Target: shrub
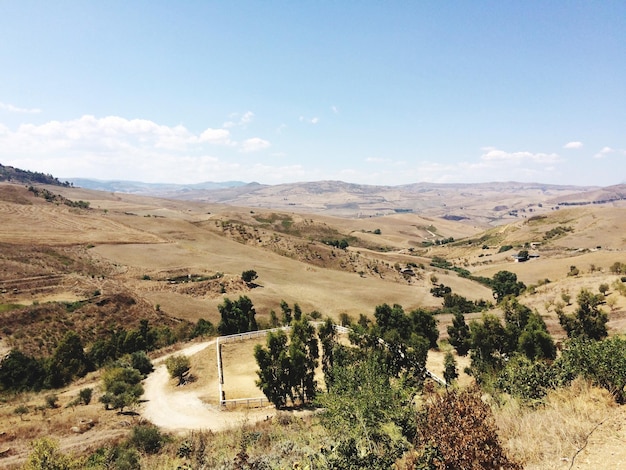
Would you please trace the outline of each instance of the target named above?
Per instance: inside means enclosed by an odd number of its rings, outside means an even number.
[[[93,388],[84,388],[79,391],[79,395],[78,397],[80,402],[84,404],[84,405],[88,405],[91,401],[93,392]]]
[[[161,433],[159,429],[155,426],[149,425],[139,425],[134,427],[130,439],[130,443],[138,450],[147,454],[157,454],[165,442],[165,438]]]
[[[454,469],[496,469],[521,470],[522,466],[507,456],[498,436],[493,414],[489,406],[481,400],[481,390],[476,386],[463,390],[449,390],[440,394],[434,393],[426,397],[425,407],[419,415],[419,424],[416,439],[417,455],[413,457],[415,468],[425,468],[441,470]]]

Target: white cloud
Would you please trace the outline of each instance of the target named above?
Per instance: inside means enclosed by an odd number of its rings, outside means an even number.
[[[299,119],[300,122],[304,122],[315,125],[316,124],[319,122],[319,117],[307,118],[303,116],[300,116]]]
[[[331,105],[331,109],[334,114],[338,114],[339,112],[339,108],[338,110],[337,106],[333,105],[332,107]]]
[[[599,159],[604,158],[612,154],[623,155],[621,156],[626,156],[626,150],[622,149],[616,149],[606,146],[599,151],[599,152],[594,155],[593,154],[593,158]]]
[[[578,149],[583,147],[583,143],[579,141],[571,141],[573,142],[569,142],[563,146],[563,148],[568,149]]]
[[[266,140],[259,138],[251,138],[243,141],[240,148],[241,152],[246,153],[254,152],[270,147],[270,142]]]
[[[41,113],[41,109],[37,108],[29,108],[31,109],[17,107],[11,104],[0,102],[0,109],[6,110],[7,111],[16,113],[35,114]]]
[[[560,161],[561,157],[557,154],[553,153],[548,154],[546,153],[533,153],[524,151],[518,152],[508,152],[500,150],[493,147],[486,147],[482,149],[485,153],[481,156],[481,160],[488,162],[497,162],[499,161],[513,163],[531,162],[540,163],[551,163]]]
[[[230,137],[230,132],[225,129],[216,129],[208,128],[200,134],[199,138],[200,142],[206,142],[216,144],[221,144],[226,145],[231,144]]]
[[[227,179],[232,179],[246,162],[238,162],[236,149],[244,153],[252,152],[269,147],[271,143],[259,137],[249,138],[238,142],[233,140],[228,129],[220,128],[208,128],[199,133],[194,133],[182,125],[169,126],[142,119],[128,119],[117,116],[97,117],[86,115],[77,119],[65,121],[50,121],[43,124],[22,124],[13,130],[0,123],[0,162],[28,170],[48,172],[62,178],[80,176],[107,179],[132,179],[145,181],[188,182]],[[214,151],[220,151],[220,156],[213,155]]]

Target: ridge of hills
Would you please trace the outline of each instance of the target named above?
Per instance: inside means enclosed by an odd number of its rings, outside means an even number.
[[[304,213],[319,213],[352,218],[375,217],[397,213],[415,213],[427,216],[440,217],[482,225],[496,225],[512,221],[526,213],[543,213],[560,206],[575,205],[620,203],[626,199],[626,185],[617,185],[605,188],[532,183],[500,182],[469,184],[452,184],[418,183],[394,186],[383,186],[348,183],[340,181],[319,181],[272,185],[237,182],[213,183],[209,182],[190,185],[153,184],[118,181],[103,182],[86,179],[70,179],[75,185],[90,189],[120,192],[188,201],[234,205]]]

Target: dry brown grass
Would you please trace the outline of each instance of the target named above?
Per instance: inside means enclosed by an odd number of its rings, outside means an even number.
[[[580,462],[575,468],[609,468],[605,465],[611,462],[610,468],[619,468],[614,458],[625,462],[626,455],[623,448],[604,449],[604,451],[619,451],[620,456],[605,455],[605,460],[594,460],[599,457],[593,454],[598,450],[590,444],[590,436],[595,433],[594,442],[598,443],[598,435],[610,438],[610,445],[615,445],[615,422],[623,420],[624,410],[616,406],[612,397],[605,391],[591,386],[583,380],[576,380],[568,387],[550,392],[542,405],[532,408],[521,406],[513,399],[496,412],[496,418],[501,437],[513,456],[524,462],[527,469],[557,469],[568,468],[573,458],[584,447],[586,451],[575,458]],[[600,439],[601,446],[608,444]]]

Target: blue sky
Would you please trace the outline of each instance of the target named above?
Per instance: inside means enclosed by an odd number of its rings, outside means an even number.
[[[270,184],[331,179],[357,183],[394,185],[417,182],[462,182],[511,181],[608,186],[626,181],[626,1],[358,1],[220,1],[90,1],[18,1],[0,2],[0,163],[70,177],[185,183],[237,180]]]

